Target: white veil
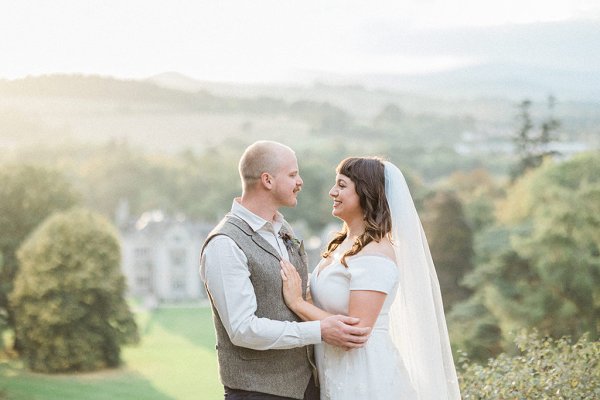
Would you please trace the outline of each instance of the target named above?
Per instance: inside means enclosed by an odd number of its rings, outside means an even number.
[[[397,295],[390,311],[390,334],[403,359],[419,400],[453,400],[461,398],[446,325],[439,284],[426,238],[404,176],[396,166],[389,162],[385,162],[385,192],[392,217],[392,239],[395,247],[396,261],[400,270],[400,278]]]

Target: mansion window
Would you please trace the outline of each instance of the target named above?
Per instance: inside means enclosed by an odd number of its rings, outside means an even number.
[[[135,283],[139,291],[151,292],[153,283],[153,265],[150,248],[145,247],[134,248]]]
[[[135,278],[137,287],[142,290],[147,291],[151,291],[152,287],[152,263],[148,262],[144,264],[137,264],[135,271]]]
[[[183,248],[173,248],[169,250],[170,257],[170,261],[172,266],[181,267],[185,266],[187,258],[187,253],[185,249]]]
[[[174,292],[184,292],[186,286],[185,277],[181,275],[177,275],[175,276],[174,276],[171,282],[171,287]]]

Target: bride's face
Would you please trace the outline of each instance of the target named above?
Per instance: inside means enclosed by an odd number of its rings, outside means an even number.
[[[355,218],[362,218],[362,211],[358,194],[357,194],[354,182],[348,177],[342,174],[336,174],[336,182],[329,192],[330,197],[333,199],[333,207],[332,214],[337,217],[347,222],[352,220]]]

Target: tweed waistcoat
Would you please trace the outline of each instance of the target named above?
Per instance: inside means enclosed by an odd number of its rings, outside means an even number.
[[[223,385],[231,388],[272,394],[280,396],[302,399],[311,375],[314,371],[313,354],[313,345],[283,350],[255,350],[234,345],[231,341],[218,314],[208,288],[207,289],[212,307],[217,343],[217,351],[220,378]],[[256,317],[283,321],[301,321],[285,304],[282,293],[282,284],[279,261],[281,258],[275,249],[243,220],[228,213],[208,236],[202,248],[202,252],[211,239],[219,235],[224,235],[232,239],[247,257],[251,283],[254,288],[257,304]],[[303,296],[306,297],[307,271],[306,255],[302,244],[289,243],[288,250],[290,261],[297,269],[303,281]],[[290,226],[285,223],[281,231],[291,233]]]

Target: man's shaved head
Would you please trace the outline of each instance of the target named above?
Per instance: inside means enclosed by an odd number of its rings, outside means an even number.
[[[274,176],[280,168],[281,164],[282,155],[295,154],[292,149],[285,145],[274,141],[257,141],[248,147],[244,152],[239,163],[239,171],[244,191],[255,185],[260,180],[261,174],[266,172]]]

